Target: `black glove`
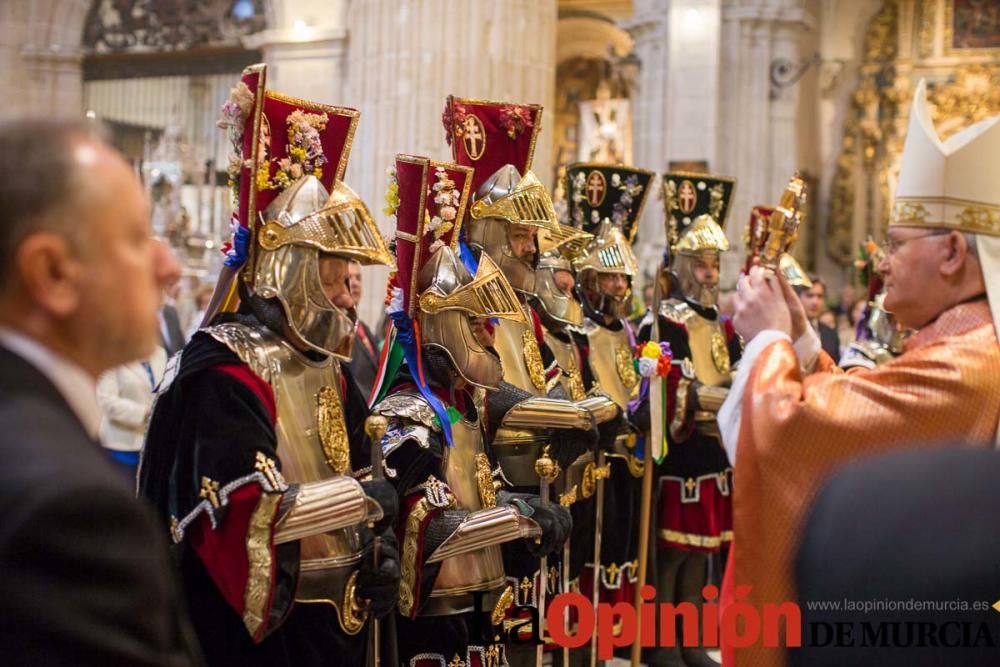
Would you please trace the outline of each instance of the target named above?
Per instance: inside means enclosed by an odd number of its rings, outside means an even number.
[[[687,408],[689,413],[693,413],[702,409],[699,398],[698,391],[704,384],[695,378],[690,383],[688,387]]]
[[[378,556],[378,567],[374,565],[375,542],[375,533],[367,528],[362,530],[362,537],[365,543],[356,581],[355,597],[360,601],[368,601],[370,613],[381,619],[395,608],[398,600],[400,578],[399,553],[396,538],[393,532],[389,530],[379,533]]]
[[[598,441],[598,428],[592,424],[590,430],[576,429],[554,429],[550,431],[551,454],[563,471],[580,456],[595,447]]]
[[[632,425],[629,420],[620,409],[615,418],[598,426],[598,442],[597,447],[602,451],[609,452],[613,450],[615,442],[619,434],[625,434],[630,432]],[[648,424],[648,408],[647,406],[646,418]],[[648,406],[648,401],[644,401],[643,405]],[[643,410],[642,405],[639,410]]]
[[[569,537],[573,526],[572,517],[568,509],[556,503],[543,504],[540,496],[528,494],[517,494],[501,491],[497,497],[498,506],[512,505],[524,516],[529,517],[537,523],[543,532],[540,538],[528,538],[526,542],[528,551],[532,556],[540,558],[558,551]]]
[[[370,480],[361,482],[365,494],[377,502],[383,510],[383,518],[374,525],[376,532],[380,532],[394,525],[398,514],[398,497],[395,489],[390,483],[384,480]]]

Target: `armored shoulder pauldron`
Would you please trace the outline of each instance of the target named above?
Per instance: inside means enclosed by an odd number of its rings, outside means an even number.
[[[385,396],[372,410],[373,413],[387,417],[396,417],[412,421],[439,432],[441,430],[432,408],[419,393],[404,391]]]
[[[255,328],[237,322],[228,322],[209,327],[203,330],[228,348],[256,374],[272,386],[281,367],[281,361],[289,356],[289,351],[273,333],[263,327]]]
[[[666,319],[682,326],[687,327],[691,318],[698,315],[690,305],[682,301],[672,299],[670,300],[662,301],[660,305],[659,314]]]

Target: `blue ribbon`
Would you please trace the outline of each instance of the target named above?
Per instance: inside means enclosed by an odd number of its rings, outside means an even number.
[[[249,229],[240,225],[236,225],[233,235],[232,244],[230,248],[227,252],[224,261],[224,265],[230,268],[237,269],[241,267],[247,261],[250,236]]]
[[[404,356],[414,382],[422,395],[432,408],[440,423],[446,442],[449,447],[453,445],[453,441],[450,418],[447,410],[430,388],[420,377],[418,359],[420,352],[416,342],[411,320],[402,310],[389,314],[397,331],[396,340],[401,346],[404,352]]]
[[[464,226],[460,229],[459,248],[459,253],[461,260],[469,271],[471,275],[475,276],[478,268],[478,262],[467,242],[466,237],[466,231]]]

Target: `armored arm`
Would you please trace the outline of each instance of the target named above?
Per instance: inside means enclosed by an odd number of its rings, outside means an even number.
[[[475,551],[488,546],[497,545],[519,539],[541,536],[542,530],[536,522],[527,516],[522,515],[514,506],[505,506],[484,509],[465,514],[457,524],[453,523],[457,513],[448,512],[441,524],[451,523],[452,531],[433,552],[427,560],[428,563],[438,563],[447,558]]]
[[[491,423],[496,424],[501,428],[534,430],[553,429],[566,429],[589,430],[595,425],[610,421],[616,417],[619,411],[617,405],[608,397],[602,394],[595,394],[584,399],[576,401],[557,398],[534,396],[503,381],[499,390],[490,394],[487,404]]]
[[[370,521],[379,521],[383,516],[382,506],[366,495],[361,484],[351,477],[343,476],[290,487],[285,493],[279,513],[281,517],[275,526],[274,543],[280,544]]]

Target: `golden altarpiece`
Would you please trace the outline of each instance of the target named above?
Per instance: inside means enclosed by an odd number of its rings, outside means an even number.
[[[933,119],[942,139],[978,120],[1000,113],[1000,3],[977,0],[887,0],[869,23],[864,39],[858,83],[849,102],[841,147],[831,191],[827,245],[830,256],[844,265],[851,263],[859,243],[869,236],[882,239],[887,225],[908,119],[909,102],[920,78],[927,78]]]

